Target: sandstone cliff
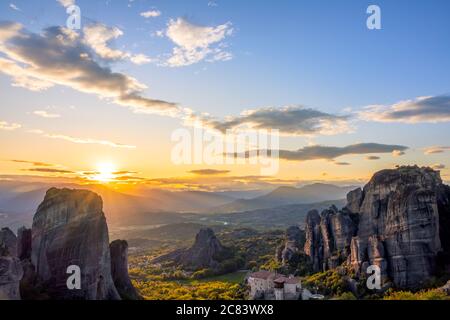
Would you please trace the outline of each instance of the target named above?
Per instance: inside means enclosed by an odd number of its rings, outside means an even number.
[[[115,287],[111,274],[111,264],[109,246],[108,230],[104,214],[102,210],[102,199],[95,193],[84,190],[74,190],[53,188],[48,190],[33,219],[32,234],[31,262],[35,268],[36,274],[49,296],[54,299],[83,299],[92,300],[119,299],[119,295]],[[68,277],[67,268],[72,265],[80,266],[81,272],[81,289],[69,290],[66,283]]]
[[[127,241],[123,240],[116,240],[110,243],[111,263],[111,271],[113,280],[119,294],[122,299],[129,300],[137,300],[142,299],[132,284],[128,274],[128,245]]]
[[[412,288],[417,287],[436,273],[438,257],[443,256],[444,260],[448,258],[450,250],[449,230],[450,226],[450,188],[442,184],[439,173],[429,168],[420,168],[415,165],[377,172],[363,189],[356,189],[348,194],[346,207],[341,210],[333,207],[319,215],[317,211],[311,211],[306,218],[306,237],[305,252],[310,258],[315,271],[336,267],[344,262],[358,274],[364,273],[368,265],[378,265],[381,269],[384,282],[392,280],[396,287]]]
[[[4,228],[0,230],[0,300],[19,300],[20,298],[19,284],[23,274],[23,270],[20,261],[17,257],[17,239],[14,233],[9,228]]]
[[[285,239],[285,243],[278,248],[276,257],[278,261],[282,262],[283,265],[287,264],[294,263],[295,258],[302,250],[302,232],[298,226],[291,226],[286,230]]]
[[[232,255],[228,248],[224,247],[217,238],[212,229],[208,228],[202,228],[197,234],[193,246],[186,249],[180,249],[159,257],[151,261],[154,263],[158,263],[170,261],[176,264],[180,265],[189,270],[195,270],[205,268],[216,269],[219,265],[220,261]]]

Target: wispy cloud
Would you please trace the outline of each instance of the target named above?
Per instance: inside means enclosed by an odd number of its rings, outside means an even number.
[[[46,133],[42,130],[29,130],[28,132],[40,135],[47,138],[64,140],[70,142],[80,144],[94,144],[112,147],[114,148],[118,148],[135,149],[137,146],[118,143],[107,140],[103,140],[90,138],[84,138],[69,136],[70,135]]]
[[[376,105],[367,107],[362,111],[359,114],[362,119],[367,121],[386,122],[417,123],[423,122],[427,123],[450,122],[450,96],[446,95],[437,96],[419,97],[415,99],[411,100],[402,101],[389,106]]]
[[[196,170],[192,170],[188,172],[191,173],[198,175],[221,175],[226,174],[230,172],[230,170],[226,170],[208,169],[200,169]]]
[[[224,120],[215,119],[208,116],[198,115],[192,114],[185,119],[187,123],[198,121],[207,127],[223,132],[240,128],[255,129],[279,130],[280,134],[285,135],[302,135],[306,136],[321,135],[332,135],[349,132],[351,131],[348,116],[334,115],[317,110],[300,106],[295,107],[288,107],[276,108],[270,107],[244,111],[240,116],[233,117],[229,117]]]
[[[0,130],[3,130],[10,131],[18,129],[22,127],[20,124],[16,123],[11,123],[4,121],[0,121]]]
[[[161,15],[161,11],[157,10],[147,10],[149,11],[141,12],[140,15],[145,18],[150,18],[159,17]]]
[[[50,113],[44,110],[37,110],[32,112],[34,113],[32,114],[45,118],[60,118],[61,116],[61,115],[54,113]]]
[[[142,64],[151,62],[151,59],[147,56],[143,54],[139,54],[135,55],[118,49],[111,48],[111,42],[116,39],[122,36],[123,32],[117,27],[109,27],[103,24],[98,23],[86,26],[83,30],[84,36],[84,42],[96,52],[101,58],[114,61],[119,60],[128,60],[136,64]]]
[[[360,143],[341,147],[323,146],[319,145],[307,146],[297,150],[292,151],[290,150],[275,150],[278,152],[280,159],[292,161],[324,160],[333,160],[341,156],[348,155],[383,153],[391,153],[395,150],[403,151],[408,149],[408,147],[400,145],[392,145],[373,143]],[[242,157],[248,157],[252,154],[270,154],[274,152],[274,150],[256,150],[256,152],[247,152],[243,154],[236,155]],[[231,154],[230,156],[237,156]]]
[[[52,168],[30,168],[28,169],[22,169],[22,171],[38,172],[45,173],[53,173],[68,174],[72,174],[75,172],[68,170]]]
[[[134,78],[122,73],[114,72],[108,67],[104,66],[104,61],[97,55],[92,54],[92,48],[88,46],[81,35],[71,30],[60,27],[50,27],[38,34],[26,31],[19,23],[0,23],[0,52],[9,58],[0,58],[0,71],[12,77],[16,86],[21,86],[32,90],[35,89],[44,90],[56,84],[66,86],[85,93],[95,94],[104,99],[109,99],[118,104],[131,108],[136,111],[169,115],[177,114],[180,110],[176,104],[165,101],[147,98],[142,95],[142,91],[147,87]]]
[[[381,158],[378,156],[368,156],[364,158],[367,160],[378,160]]]
[[[60,5],[64,7],[68,7],[75,4],[75,0],[57,0],[57,1]]]
[[[394,157],[398,157],[404,155],[405,153],[404,151],[396,150],[395,149],[392,153],[392,154]]]
[[[37,161],[32,161],[26,160],[12,159],[11,162],[27,164],[35,166],[44,167],[51,167],[56,165],[48,163]]]
[[[450,151],[450,146],[432,146],[424,148],[424,153],[428,155],[433,154],[443,153],[447,151]]]
[[[10,8],[16,11],[20,11],[22,10],[13,3],[10,3],[9,6]]]
[[[341,166],[348,166],[352,164],[348,162],[347,162],[334,162],[334,164]]]
[[[173,50],[171,55],[164,64],[171,67],[179,67],[194,64],[206,59],[209,61],[224,61],[232,59],[232,54],[225,50],[226,44],[222,41],[233,33],[233,29],[230,22],[221,25],[213,26],[202,26],[194,24],[182,18],[170,20],[165,34],[176,46]]]

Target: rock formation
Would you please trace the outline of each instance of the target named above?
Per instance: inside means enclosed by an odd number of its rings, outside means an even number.
[[[53,188],[48,190],[33,219],[32,236],[31,261],[36,270],[36,274],[51,299],[83,299],[92,300],[119,299],[119,295],[115,287],[111,274],[111,264],[109,246],[108,230],[104,214],[102,210],[102,199],[95,193],[84,190],[74,190]],[[78,266],[81,271],[81,289],[68,289],[67,280],[69,276],[68,267],[73,265]]]
[[[195,269],[202,268],[215,268],[217,265],[221,255],[227,251],[222,245],[215,235],[212,229],[208,228],[205,228],[200,230],[196,236],[195,240],[194,245],[181,255],[180,261],[184,266],[191,267]]]
[[[335,268],[345,260],[350,251],[349,246],[356,229],[354,218],[347,210],[339,211],[334,205],[328,209],[323,211],[319,216],[318,210],[313,210],[308,213],[306,221],[306,240],[304,250],[307,255],[310,256],[314,271],[319,271],[330,268]]]
[[[4,256],[8,256],[17,257],[17,238],[15,234],[8,228],[2,228],[0,231],[0,254]]]
[[[23,270],[19,260],[17,257],[17,239],[14,233],[9,228],[4,228],[0,230],[0,300],[19,300],[20,298],[19,284],[23,274]]]
[[[17,255],[20,260],[31,259],[31,246],[32,240],[31,242],[32,236],[31,229],[25,228],[26,227],[22,227],[18,229],[17,234]]]
[[[298,226],[291,226],[286,230],[285,241],[283,245],[278,248],[277,253],[277,259],[284,264],[294,263],[293,258],[302,251],[302,240],[303,236],[302,232]]]
[[[220,261],[221,261],[232,256],[230,250],[222,245],[215,235],[212,229],[208,228],[202,228],[197,234],[193,246],[187,249],[180,249],[159,257],[153,260],[152,263],[171,262],[180,265],[189,270],[196,270],[206,268],[217,269]]]
[[[122,299],[129,300],[137,300],[141,299],[141,298],[132,284],[128,274],[128,245],[127,241],[123,240],[116,240],[110,243],[111,265],[111,271],[113,280],[116,288],[118,292]]]
[[[442,184],[439,173],[429,168],[420,168],[415,165],[391,170],[383,170],[375,174],[367,185],[362,189],[356,189],[347,195],[348,204],[341,211],[331,207],[319,216],[315,210],[309,213],[306,220],[306,243],[304,249],[313,264],[315,271],[335,267],[345,261],[358,274],[364,273],[368,265],[376,265],[380,267],[384,281],[392,280],[396,287],[409,288],[418,287],[436,272],[438,256],[442,255],[448,258],[450,251],[450,188]]]

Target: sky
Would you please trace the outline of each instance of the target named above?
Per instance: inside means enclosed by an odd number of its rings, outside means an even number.
[[[430,166],[440,171],[443,179],[450,182],[448,137],[450,132],[450,36],[449,1],[289,1],[179,0],[150,1],[138,0],[92,1],[49,0],[39,1],[0,0],[0,173],[4,180],[12,175],[50,177],[128,183],[148,183],[159,186],[189,188],[206,188],[218,184],[232,188],[239,186],[251,188],[262,184],[299,184],[311,181],[328,181],[338,183],[366,182],[375,171],[400,165]],[[172,152],[178,143],[171,138],[180,130],[192,133],[200,124],[207,132],[256,132],[260,130],[278,130],[280,137],[278,152],[280,160],[277,170],[266,176],[261,169],[261,164],[175,163]],[[367,27],[368,7],[375,4],[380,8],[381,29],[372,30]],[[80,10],[80,29],[69,29],[66,22],[70,15],[65,11],[74,3]],[[267,148],[258,145],[252,148],[262,151]]]

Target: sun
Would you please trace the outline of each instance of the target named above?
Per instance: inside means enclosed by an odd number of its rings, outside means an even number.
[[[106,183],[112,181],[114,178],[114,172],[116,172],[117,171],[115,165],[111,163],[101,163],[97,164],[97,173],[94,177],[94,179],[100,182]]]

